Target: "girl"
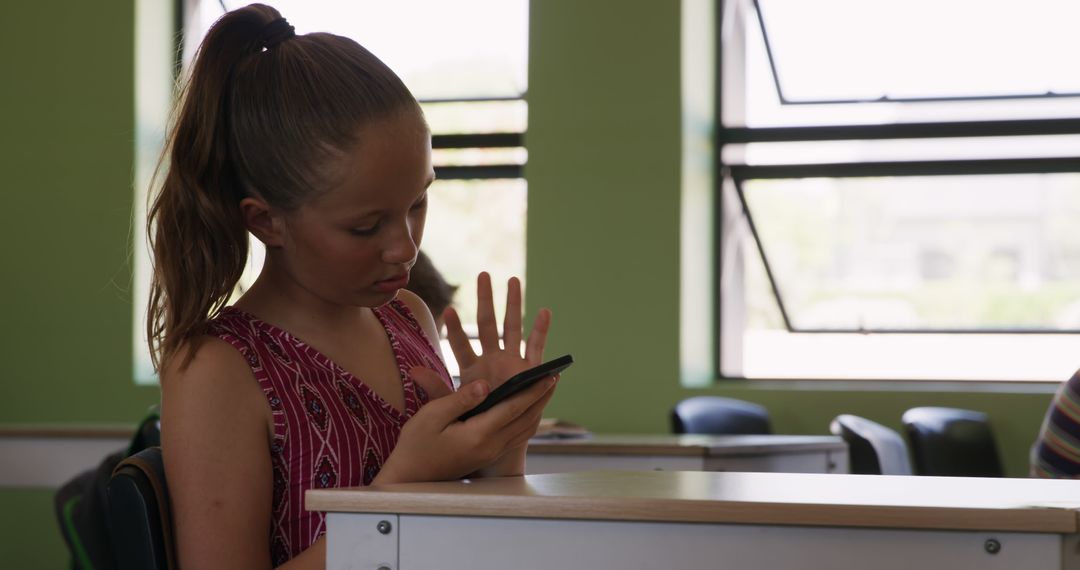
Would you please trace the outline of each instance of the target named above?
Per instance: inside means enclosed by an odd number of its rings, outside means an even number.
[[[322,568],[325,564],[324,515],[303,510],[303,494],[309,488],[523,474],[525,447],[553,393],[554,377],[463,423],[455,418],[484,399],[493,384],[541,361],[551,313],[540,310],[522,356],[521,292],[516,278],[509,281],[502,349],[496,325],[489,276],[478,276],[481,355],[475,355],[452,308],[445,313],[452,348],[462,369],[462,389],[453,393],[439,350],[433,317],[418,298],[404,290],[423,234],[427,189],[433,179],[429,132],[417,102],[390,69],[356,42],[322,32],[298,36],[274,8],[256,4],[226,14],[214,25],[200,47],[169,138],[167,171],[147,221],[155,262],[148,321],[151,352],[161,376],[163,445],[180,565],[191,568]],[[232,306],[225,306],[246,262],[248,232],[264,243],[268,252],[258,281]]]

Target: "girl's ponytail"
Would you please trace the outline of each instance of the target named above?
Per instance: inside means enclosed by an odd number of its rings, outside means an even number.
[[[167,168],[160,192],[148,210],[147,229],[154,260],[148,310],[147,329],[152,361],[157,369],[174,356],[185,341],[196,341],[205,331],[208,316],[217,313],[228,300],[243,271],[248,256],[248,237],[238,204],[245,194],[229,156],[230,141],[227,104],[233,71],[243,59],[253,57],[261,51],[260,34],[271,23],[281,18],[277,11],[269,6],[255,5],[226,14],[214,24],[196,54],[193,70],[181,91],[180,100],[159,170]],[[186,359],[195,354],[189,349]]]

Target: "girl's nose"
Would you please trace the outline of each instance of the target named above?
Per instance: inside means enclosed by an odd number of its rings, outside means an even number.
[[[405,226],[396,231],[387,245],[383,250],[382,257],[383,261],[389,264],[404,264],[410,262],[416,258],[419,248],[407,226]]]

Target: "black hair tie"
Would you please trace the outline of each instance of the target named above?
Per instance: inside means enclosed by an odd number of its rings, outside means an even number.
[[[286,19],[279,17],[266,25],[260,32],[258,37],[261,45],[265,50],[275,46],[288,39],[295,36],[294,27],[288,23]]]

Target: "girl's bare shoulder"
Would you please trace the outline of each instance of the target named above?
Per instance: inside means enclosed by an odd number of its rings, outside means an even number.
[[[172,404],[191,405],[199,407],[208,412],[217,411],[224,414],[243,414],[245,409],[257,411],[257,417],[261,417],[265,399],[250,367],[240,352],[228,343],[216,337],[206,336],[195,342],[182,345],[174,357],[167,362],[160,374],[163,405],[166,409]]]

